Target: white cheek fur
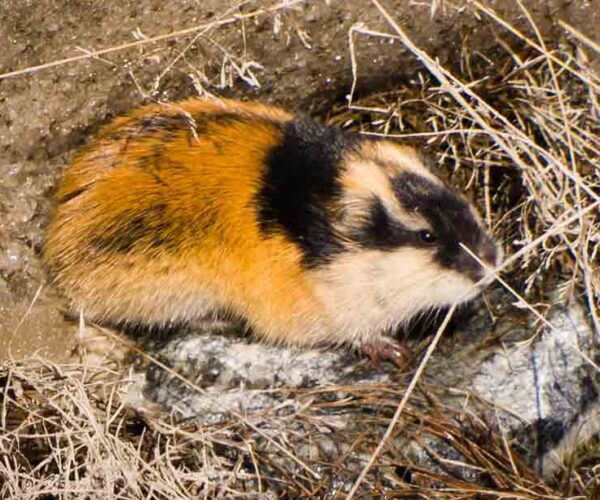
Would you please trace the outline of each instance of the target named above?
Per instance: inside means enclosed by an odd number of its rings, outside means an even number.
[[[477,295],[478,291],[473,282],[457,272],[443,268],[436,264],[428,251],[409,248],[404,248],[393,252],[363,251],[342,256],[325,268],[314,272],[315,288],[324,306],[332,329],[330,336],[335,337],[338,331],[344,331],[346,339],[350,338],[356,341],[365,340],[406,322],[423,311],[466,301]]]

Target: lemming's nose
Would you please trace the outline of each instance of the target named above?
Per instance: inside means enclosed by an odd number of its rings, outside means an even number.
[[[482,243],[479,250],[479,256],[482,261],[491,266],[494,267],[497,265],[498,253],[498,249],[496,243],[492,240],[490,238],[486,237]]]

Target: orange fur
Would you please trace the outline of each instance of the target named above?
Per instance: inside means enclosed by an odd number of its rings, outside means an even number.
[[[267,151],[280,140],[280,131],[259,123],[211,124],[198,140],[191,132],[178,130],[174,137],[162,137],[163,129],[149,136],[132,133],[115,140],[111,136],[131,127],[137,117],[184,112],[192,116],[215,113],[223,109],[285,121],[291,116],[276,109],[230,101],[224,104],[192,100],[176,106],[151,105],[119,119],[100,131],[99,140],[79,154],[67,171],[56,198],[62,201],[85,187],[85,192],[58,205],[48,233],[45,256],[50,267],[56,269],[56,283],[90,317],[101,320],[149,321],[158,323],[194,319],[195,309],[222,308],[248,317],[257,331],[276,341],[287,342],[286,331],[303,317],[315,316],[319,307],[301,270],[299,250],[282,236],[266,239],[260,235],[255,221],[248,217],[247,208],[255,196]],[[139,251],[126,255],[102,252],[93,247],[99,236],[110,238],[123,229],[117,221],[145,211],[153,216],[179,221],[173,234],[161,235],[162,220],[148,220],[143,223],[158,230],[157,238],[173,239],[177,250]],[[150,165],[140,169],[139,163],[144,157]],[[152,211],[153,206],[166,206],[160,212]],[[203,297],[205,307],[194,303]]]

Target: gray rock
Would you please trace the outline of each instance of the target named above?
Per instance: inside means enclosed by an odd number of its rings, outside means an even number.
[[[565,438],[573,433],[584,424],[590,434],[600,431],[600,421],[597,417],[599,370],[594,361],[593,334],[582,307],[575,302],[566,307],[557,307],[547,318],[552,327],[545,327],[535,340],[514,344],[504,351],[498,350],[488,361],[481,365],[470,386],[473,391],[493,403],[497,409],[500,423],[503,428],[520,439],[529,453],[530,460],[536,464],[539,472],[547,474],[553,472],[559,464],[560,456],[569,451]]]
[[[490,414],[486,416],[522,450],[526,459],[542,473],[549,474],[555,471],[565,453],[573,450],[582,434],[589,437],[600,430],[600,407],[596,388],[600,379],[597,368],[593,364],[592,332],[583,308],[577,302],[564,307],[556,307],[547,317],[553,328],[543,328],[536,337],[528,339],[535,327],[525,324],[511,329],[511,314],[502,315],[508,332],[502,345],[481,346],[491,328],[491,321],[482,309],[467,321],[450,337],[444,339],[429,365],[424,381],[453,388],[465,398],[450,397],[445,403],[457,407],[468,404],[468,398],[474,395],[489,402]],[[287,407],[289,411],[297,411],[301,402],[288,398],[286,391],[276,389],[398,382],[406,384],[406,376],[402,377],[390,366],[373,367],[353,354],[343,350],[305,350],[268,346],[238,337],[191,333],[165,345],[156,352],[162,360],[195,384],[194,388],[153,365],[145,370],[144,396],[150,400],[177,411],[185,418],[193,417],[207,423],[226,421],[232,411],[244,414]],[[410,457],[418,461],[427,461],[428,453],[413,441],[408,448]],[[450,450],[442,444],[427,443],[439,453],[459,462],[455,450]],[[338,426],[351,425],[357,414],[336,415]]]
[[[359,360],[350,353],[340,350],[321,351],[269,346],[240,338],[208,334],[192,334],[167,344],[157,353],[170,366],[188,379],[194,381],[196,388],[190,387],[177,378],[171,377],[156,365],[151,365],[146,372],[147,381],[145,393],[153,401],[167,407],[175,407],[184,418],[194,417],[207,422],[213,422],[227,418],[230,410],[244,413],[272,408],[283,403],[280,393],[273,390],[281,387],[294,388],[322,386],[357,380],[359,382],[382,382],[389,379],[385,373],[371,373],[360,366]]]

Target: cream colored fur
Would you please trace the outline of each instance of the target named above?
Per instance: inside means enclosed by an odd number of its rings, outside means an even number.
[[[466,301],[474,297],[478,292],[471,280],[454,271],[442,268],[434,262],[429,251],[410,248],[402,248],[392,252],[373,250],[345,254],[327,267],[313,273],[315,289],[326,309],[325,313],[331,326],[328,335],[330,341],[370,342],[378,339],[386,331],[405,323],[420,312]]]

